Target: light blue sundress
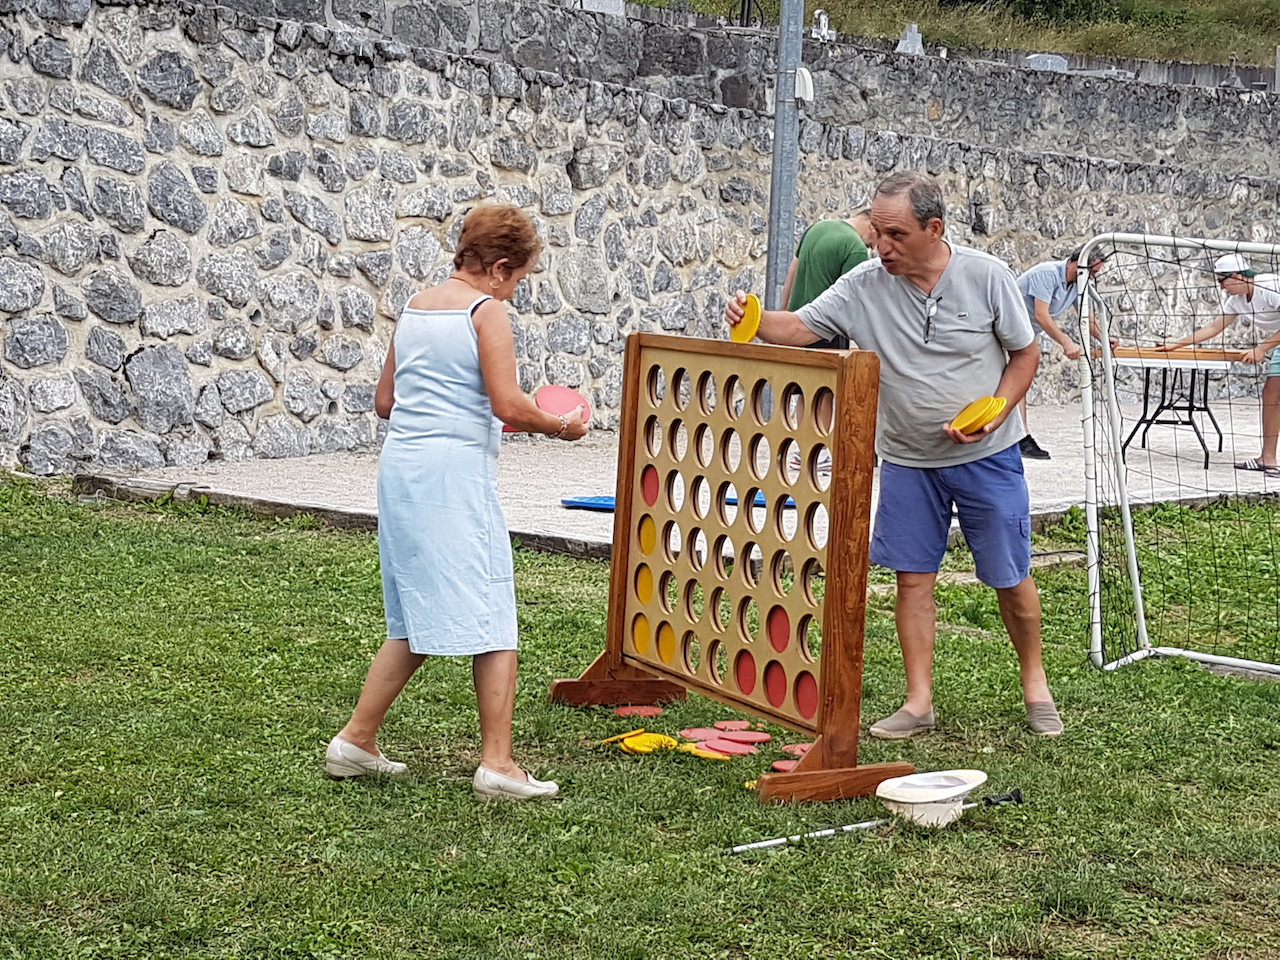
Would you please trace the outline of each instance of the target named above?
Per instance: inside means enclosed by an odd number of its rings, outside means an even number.
[[[412,652],[433,655],[470,655],[517,648],[517,621],[510,539],[497,495],[497,462],[501,441],[501,423],[494,416],[481,373],[476,332],[471,317],[486,295],[465,309],[424,311],[405,307],[393,337],[396,356],[393,410],[381,454],[378,477],[379,545],[388,638],[407,638]]]

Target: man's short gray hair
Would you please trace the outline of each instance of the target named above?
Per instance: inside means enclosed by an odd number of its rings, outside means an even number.
[[[901,172],[888,177],[877,186],[874,197],[892,197],[906,194],[914,215],[922,228],[926,228],[931,220],[935,218],[945,221],[945,205],[940,187],[934,179],[926,175],[914,172]]]

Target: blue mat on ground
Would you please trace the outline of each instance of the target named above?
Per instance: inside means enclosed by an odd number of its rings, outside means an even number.
[[[562,506],[573,509],[582,509],[609,512],[615,511],[615,496],[585,496],[565,498],[561,500]],[[758,491],[754,503],[756,507],[767,507],[767,501],[762,492]],[[724,499],[728,505],[737,505],[738,499],[732,495]],[[795,500],[788,496],[785,507],[795,507]]]
[[[567,508],[582,509],[611,512],[615,510],[615,496],[590,496],[565,498],[561,500],[562,505]]]

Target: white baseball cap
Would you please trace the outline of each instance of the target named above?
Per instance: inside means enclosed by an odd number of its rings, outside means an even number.
[[[1214,266],[1214,273],[1219,275],[1234,274],[1245,274],[1251,270],[1248,260],[1242,254],[1228,254],[1216,259]]]

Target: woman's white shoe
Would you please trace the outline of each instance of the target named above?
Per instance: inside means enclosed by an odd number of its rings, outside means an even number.
[[[330,776],[340,778],[374,775],[392,777],[404,775],[408,769],[406,764],[391,761],[379,754],[372,754],[347,741],[335,736],[328,745],[325,757],[325,770]]]
[[[499,799],[528,799],[553,797],[559,794],[558,784],[553,781],[539,781],[530,775],[527,780],[520,780],[506,776],[481,766],[476,770],[473,780],[473,792],[475,797],[482,800]]]

